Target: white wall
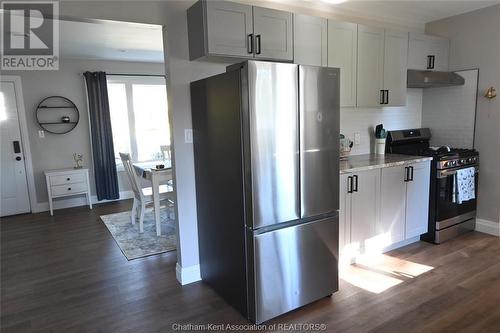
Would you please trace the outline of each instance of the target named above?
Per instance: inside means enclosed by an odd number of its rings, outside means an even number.
[[[192,144],[184,144],[184,129],[191,128],[189,82],[222,72],[227,64],[203,61],[189,61],[188,48],[186,11],[194,2],[193,0],[181,1],[168,1],[125,1],[121,2],[111,1],[60,1],[60,12],[62,16],[71,18],[94,19],[103,19],[163,25],[166,32],[165,42],[166,62],[169,105],[173,122],[173,138],[175,147],[174,156],[174,169],[177,185],[177,197],[179,232],[178,260],[181,270],[185,270],[195,272],[199,262],[198,253],[197,228],[193,149]],[[276,8],[287,9],[286,4],[274,2],[270,2],[265,4]],[[385,25],[381,22],[375,22],[352,18],[354,22],[379,25]],[[312,14],[316,12],[302,8],[295,11]],[[325,17],[336,17],[330,13],[323,13]],[[371,123],[379,123],[378,118],[372,118]],[[196,279],[196,273],[193,274],[189,279]],[[381,111],[375,110],[374,117]]]
[[[480,163],[478,205],[478,218],[499,224],[500,209],[500,96],[493,100],[483,97],[486,90],[489,86],[494,86],[500,92],[500,4],[483,9],[427,24],[426,32],[446,37],[451,40],[449,65],[451,70],[479,68],[479,88],[476,121],[476,135],[475,139],[476,147],[480,154]]]
[[[422,104],[422,89],[408,89],[407,96],[407,105],[403,107],[365,108],[341,108],[341,113],[340,118],[341,122],[340,127],[342,134],[354,141],[354,132],[360,132],[360,145],[354,145],[351,151],[351,155],[365,154],[374,152],[374,127],[381,122],[386,130],[396,130],[412,128],[417,128],[421,126]]]
[[[85,71],[105,71],[111,73],[144,74],[164,74],[164,65],[160,63],[146,63],[76,59],[61,59],[59,71],[23,71],[9,72],[9,74],[21,76],[31,150],[35,180],[36,200],[39,210],[47,210],[47,192],[43,171],[52,169],[65,168],[70,168],[74,165],[73,152],[84,153],[84,166],[89,167],[92,194],[95,194],[95,186],[92,167],[87,103],[84,80],[81,74]],[[44,139],[38,136],[39,127],[36,121],[35,109],[38,104],[44,98],[53,95],[60,95],[71,99],[79,109],[80,119],[76,128],[67,134],[57,135],[46,132]],[[56,207],[63,207],[70,202],[85,202],[84,198],[74,199],[58,199]],[[129,187],[125,175],[121,172],[119,176],[120,191],[127,191]]]

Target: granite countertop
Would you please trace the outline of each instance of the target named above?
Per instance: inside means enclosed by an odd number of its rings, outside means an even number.
[[[432,157],[413,156],[409,155],[391,154],[380,155],[370,154],[366,154],[364,155],[356,155],[350,156],[345,160],[340,160],[340,173],[346,173],[373,169],[403,165],[427,161],[431,161]]]

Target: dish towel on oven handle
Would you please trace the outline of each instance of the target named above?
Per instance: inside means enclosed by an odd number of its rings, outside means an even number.
[[[454,178],[454,185],[453,202],[460,204],[465,201],[475,199],[475,168],[473,167],[466,168],[457,170]]]

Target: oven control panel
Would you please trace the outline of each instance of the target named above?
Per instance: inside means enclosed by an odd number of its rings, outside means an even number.
[[[439,161],[438,164],[437,168],[441,170],[460,167],[471,166],[478,164],[479,160],[479,156],[474,156],[470,157],[456,158],[452,159]]]

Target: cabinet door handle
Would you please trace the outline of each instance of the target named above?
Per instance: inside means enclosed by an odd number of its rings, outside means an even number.
[[[386,93],[385,98],[385,104],[389,104],[389,90],[385,90]]]
[[[255,36],[256,42],[256,52],[254,53],[258,54],[261,54],[261,36],[260,34]]]
[[[433,55],[428,55],[427,65],[427,69],[434,69],[435,61],[435,56]]]
[[[71,187],[70,188],[69,186],[68,191],[71,191]]]
[[[358,192],[358,176],[356,175],[353,176],[354,182],[354,187],[352,191],[354,192]]]
[[[405,169],[404,182],[408,182],[409,180],[409,168],[407,167],[405,167]]]
[[[14,153],[17,154],[21,153],[20,144],[20,142],[18,141],[13,141],[13,145]]]
[[[409,180],[412,181],[414,180],[414,168],[415,167],[411,166],[409,168],[410,173],[410,177]]]
[[[253,34],[249,34],[247,40],[248,38],[248,43],[247,50],[249,54],[252,54],[253,52],[253,47],[254,49],[253,44],[254,44],[253,39]]]
[[[384,104],[385,98],[385,90],[380,90],[380,104]]]
[[[68,176],[67,181],[70,181],[70,178]]]
[[[353,184],[352,180],[353,182],[353,178],[352,176],[348,176],[347,189],[347,193],[351,193],[353,192],[352,190]]]

